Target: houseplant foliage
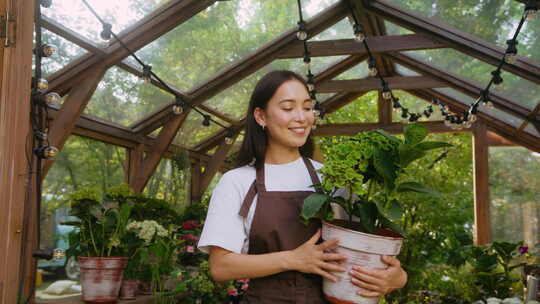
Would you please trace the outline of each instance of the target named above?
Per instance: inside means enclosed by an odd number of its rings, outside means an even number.
[[[385,228],[402,233],[401,228],[393,222],[401,217],[403,208],[398,199],[400,193],[414,192],[436,197],[440,196],[437,192],[413,180],[407,173],[406,168],[414,161],[426,156],[429,150],[452,146],[446,142],[425,141],[428,134],[427,129],[420,124],[411,124],[404,127],[404,140],[380,130],[364,132],[352,137],[340,137],[332,138],[323,143],[322,149],[325,156],[325,165],[321,170],[323,177],[322,185],[314,185],[317,192],[305,199],[301,215],[305,222],[315,217],[327,221],[332,221],[334,216],[330,203],[335,203],[342,207],[348,216],[347,228],[358,231],[375,234]],[[336,196],[339,189],[345,189],[346,197]],[[353,223],[353,215],[360,219],[360,223]]]

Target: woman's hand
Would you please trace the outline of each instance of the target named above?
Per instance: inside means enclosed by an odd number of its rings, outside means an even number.
[[[352,284],[362,288],[363,290],[358,292],[359,295],[366,297],[377,297],[385,295],[397,289],[404,287],[407,281],[407,274],[401,267],[399,259],[389,256],[383,256],[381,260],[390,266],[386,269],[371,269],[358,266],[354,266],[352,271],[350,272]]]
[[[289,257],[290,269],[306,273],[311,273],[320,275],[335,282],[339,279],[330,273],[331,271],[344,272],[347,270],[343,267],[339,266],[339,263],[343,262],[346,258],[344,255],[336,253],[324,252],[337,245],[338,241],[337,239],[328,240],[320,244],[316,245],[317,241],[320,239],[321,233],[320,228],[309,240],[297,248],[291,251]]]

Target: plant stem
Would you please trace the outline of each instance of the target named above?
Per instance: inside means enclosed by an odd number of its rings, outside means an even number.
[[[349,217],[349,225],[351,229],[352,227],[352,220],[353,206],[352,202],[353,198],[353,194],[352,187],[348,187],[349,195],[349,197],[347,201],[347,209],[348,207],[347,213]]]
[[[99,252],[96,245],[92,231],[92,226],[91,228],[92,224],[91,221],[88,221],[89,229],[90,238],[96,254],[100,253]]]

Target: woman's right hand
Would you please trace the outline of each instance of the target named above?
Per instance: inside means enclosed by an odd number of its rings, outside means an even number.
[[[320,275],[335,282],[339,279],[329,272],[345,272],[347,269],[338,265],[345,260],[346,256],[337,253],[327,252],[338,244],[339,240],[337,239],[328,240],[320,244],[316,244],[322,234],[320,228],[309,240],[297,248],[291,251],[290,260],[291,269],[305,273],[311,273]]]

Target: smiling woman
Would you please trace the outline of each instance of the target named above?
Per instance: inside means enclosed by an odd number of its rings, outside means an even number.
[[[249,288],[244,298],[244,303],[325,303],[322,292],[322,276],[335,282],[338,278],[336,272],[346,271],[340,264],[347,258],[343,255],[332,252],[332,248],[338,244],[338,239],[322,241],[320,237],[320,222],[315,220],[306,225],[300,221],[299,214],[305,198],[313,193],[312,185],[320,182],[316,171],[323,165],[310,159],[313,153],[313,145],[310,136],[315,120],[312,101],[309,95],[307,85],[302,77],[293,72],[280,70],[268,73],[258,83],[252,93],[246,118],[245,136],[238,157],[239,167],[224,174],[213,192],[202,234],[198,246],[202,251],[210,253],[210,271],[216,281],[251,278]],[[354,285],[364,288],[361,294],[370,297],[383,295],[406,284],[406,275],[395,258],[387,269],[374,274],[369,272],[351,273],[348,277]]]

